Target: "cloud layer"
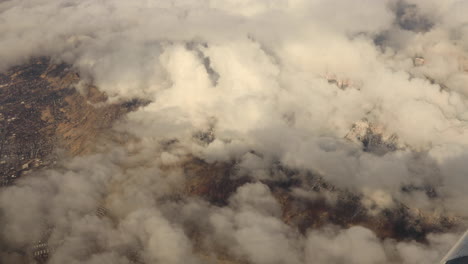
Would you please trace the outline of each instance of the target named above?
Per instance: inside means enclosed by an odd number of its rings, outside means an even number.
[[[129,134],[136,139],[123,145],[114,144],[97,154],[63,161],[59,168],[40,172],[0,191],[2,261],[19,264],[24,258],[14,251],[46,236],[53,253],[48,263],[198,263],[233,259],[250,263],[424,263],[437,261],[457,237],[452,234],[431,234],[425,244],[409,241],[382,240],[365,227],[310,229],[304,234],[281,221],[280,205],[263,181],[282,181],[287,176],[271,173],[274,164],[319,175],[332,185],[361,194],[373,209],[391,208],[397,201],[426,212],[459,217],[464,225],[467,196],[465,192],[468,150],[468,73],[467,4],[461,0],[390,0],[382,1],[360,0],[274,0],[178,1],[9,0],[0,2],[0,71],[25,62],[35,56],[49,56],[56,61],[70,63],[82,78],[76,89],[92,83],[109,96],[111,102],[135,98],[150,100],[149,104],[129,114],[114,127],[116,131]],[[189,196],[176,200],[188,175],[179,167],[189,156],[209,162],[235,163],[238,173],[232,177],[249,177],[251,183],[239,187],[223,208]],[[368,152],[362,142],[345,139],[354,124],[363,120],[376,125],[395,140],[398,147],[386,153]],[[109,211],[109,216],[99,218],[94,212],[100,206]],[[428,185],[435,190],[435,195],[427,195]],[[307,196],[312,190],[295,190]]]

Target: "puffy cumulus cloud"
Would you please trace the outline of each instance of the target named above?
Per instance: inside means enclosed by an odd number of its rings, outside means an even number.
[[[463,161],[468,156],[464,146],[452,145],[450,146],[440,146],[432,149],[428,154],[433,158],[440,169],[440,172],[444,180],[442,182],[441,193],[446,200],[446,206],[452,210],[461,211],[463,210],[464,204],[462,200],[464,199],[464,192],[461,186],[464,183],[465,173],[467,166]]]
[[[264,13],[269,12],[288,7],[290,1],[280,0],[266,1],[262,2],[254,0],[228,0],[223,2],[215,1],[209,1],[209,5],[210,7],[222,10],[228,13],[250,17]]]
[[[443,255],[448,251],[448,245],[456,242],[459,236],[452,234],[441,234],[437,235],[428,235],[428,245],[423,245],[412,242],[403,242],[395,244],[391,246],[393,252],[398,252],[400,261],[408,264],[412,263],[416,264],[417,263],[438,262]],[[389,244],[384,245],[388,248]]]
[[[458,235],[451,234],[435,235],[429,235],[427,244],[417,243],[413,241],[405,242],[396,242],[392,240],[380,241],[373,232],[363,227],[357,226],[344,230],[340,230],[333,227],[329,227],[319,231],[313,231],[308,234],[304,243],[305,249],[305,263],[404,263],[408,264],[425,263],[435,263],[439,261],[448,250],[449,246],[457,241]]]
[[[29,262],[27,253],[43,243],[48,246],[39,246],[39,250],[47,250],[51,256],[48,263],[133,263],[140,260],[149,263],[198,263],[192,252],[192,245],[180,226],[174,225],[161,212],[162,205],[157,200],[179,188],[181,180],[176,170],[164,175],[156,164],[162,162],[160,157],[153,157],[152,164],[145,163],[144,158],[137,158],[129,153],[114,149],[108,153],[73,159],[62,164],[59,169],[44,171],[33,177],[19,181],[15,186],[1,191],[0,202],[2,213],[1,243],[5,246],[0,254],[3,261],[12,257],[10,251],[15,252],[20,248],[27,248],[16,263]]]
[[[384,249],[378,241],[377,237],[369,230],[361,227],[354,227],[337,234],[328,234],[334,230],[326,230],[322,233],[318,232],[313,232],[309,234],[306,244],[307,259],[309,263],[386,263],[386,257]],[[360,250],[364,248],[367,250]]]
[[[210,223],[214,229],[214,238],[217,243],[223,244],[227,243],[226,248],[241,259],[244,258],[250,262],[255,263],[300,263],[299,254],[299,245],[295,239],[296,233],[278,218],[281,212],[276,200],[271,195],[269,189],[265,185],[257,183],[258,184],[248,184],[240,187],[230,200],[231,208],[227,209],[223,208],[216,210],[210,215]]]
[[[348,34],[370,33],[373,34],[389,29],[393,21],[395,15],[388,7],[389,1],[384,1],[378,2],[367,0],[360,0],[351,2],[347,1],[333,0],[331,1],[317,0],[315,1],[311,1],[309,7],[317,20],[322,21],[322,24],[344,32]]]
[[[408,0],[371,1],[323,0],[155,1],[93,0],[12,0],[0,2],[0,70],[25,62],[33,56],[50,56],[56,61],[71,64],[80,75],[82,84],[92,83],[114,100],[140,98],[149,103],[129,114],[115,126],[116,130],[131,134],[135,140],[97,155],[69,160],[60,169],[50,170],[20,180],[0,193],[2,245],[7,245],[1,256],[6,260],[22,258],[12,249],[25,246],[47,234],[49,242],[55,248],[50,263],[127,263],[141,260],[152,263],[198,263],[201,258],[189,226],[208,232],[203,248],[253,263],[420,263],[436,259],[451,240],[445,238],[425,244],[382,241],[369,230],[360,227],[311,231],[305,236],[281,220],[281,206],[261,181],[284,181],[288,175],[272,173],[272,167],[279,164],[287,169],[307,171],[319,175],[332,185],[359,193],[369,209],[383,210],[393,207],[398,200],[409,206],[466,217],[465,162],[468,151],[468,112],[466,14],[468,7],[464,1]],[[224,162],[235,164],[236,176],[248,176],[254,183],[241,186],[230,199],[226,207],[218,207],[186,197],[180,198],[186,176],[179,164],[188,157],[197,157],[209,163]],[[352,142],[344,138],[355,123],[362,120],[378,124],[398,141],[397,147],[386,153],[374,153],[366,148],[369,139]],[[92,212],[102,205],[111,212],[108,218],[97,218]],[[306,191],[295,187],[293,195],[316,199]],[[435,190],[432,196],[424,191],[429,186]]]
[[[102,197],[115,169],[109,159],[102,159],[98,156],[94,156],[84,159],[76,159],[65,167],[66,171],[62,173],[55,171],[50,171],[46,177],[33,177],[24,182],[20,181],[13,187],[1,191],[1,207],[4,214],[2,218],[3,225],[2,236],[7,241],[14,244],[22,245],[33,240],[39,240],[43,227],[52,223],[59,228],[68,228],[69,221],[93,210],[97,205]],[[85,165],[88,158],[100,163],[90,168]],[[90,174],[91,180],[81,176]]]

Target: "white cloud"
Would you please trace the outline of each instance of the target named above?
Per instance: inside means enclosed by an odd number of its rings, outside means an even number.
[[[2,243],[21,247],[41,237],[42,226],[55,226],[51,239],[58,245],[51,262],[128,263],[127,250],[134,247],[146,261],[158,263],[182,263],[199,261],[183,221],[171,215],[190,204],[207,214],[207,219],[194,221],[189,214],[184,217],[214,232],[208,244],[221,243],[237,258],[255,263],[389,263],[398,259],[404,264],[435,260],[443,251],[430,251],[440,246],[388,242],[397,250],[396,256],[390,256],[387,246],[370,231],[361,227],[313,231],[304,238],[292,227],[282,222],[280,206],[265,185],[258,183],[241,186],[224,209],[192,201],[169,202],[171,195],[180,194],[186,174],[177,165],[189,155],[210,163],[236,161],[241,174],[256,180],[285,180],[269,172],[274,161],[290,169],[305,170],[318,174],[335,186],[363,193],[369,207],[389,208],[397,198],[412,206],[465,216],[466,154],[468,150],[468,113],[466,13],[468,7],[463,1],[409,0],[404,1],[290,0],[193,1],[53,0],[11,0],[0,2],[0,70],[26,62],[31,56],[47,56],[73,65],[85,82],[93,83],[115,100],[138,98],[150,100],[149,104],[129,114],[114,129],[132,134],[136,139],[125,146],[113,146],[109,152],[67,161],[63,168],[20,180],[17,185],[2,190],[0,197]],[[380,155],[363,151],[362,146],[344,139],[353,124],[363,118],[381,125],[406,148]],[[435,185],[438,196],[430,199],[422,192],[408,195],[400,190],[403,185],[423,186],[429,183]],[[112,211],[115,223],[89,216],[102,202]],[[398,5],[411,6],[409,21],[396,21]],[[204,142],[193,138],[195,133],[211,133],[212,139]],[[416,57],[423,57],[425,62],[417,66],[413,62]],[[2,259],[18,257],[2,252]],[[349,87],[339,87],[338,82],[347,82]],[[102,234],[103,238],[92,237],[90,233]],[[362,253],[359,248],[373,248]]]

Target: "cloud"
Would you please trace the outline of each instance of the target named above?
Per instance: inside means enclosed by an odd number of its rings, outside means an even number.
[[[322,0],[162,1],[86,0],[11,0],[0,2],[0,72],[36,56],[49,56],[56,62],[67,62],[80,74],[82,84],[93,84],[110,97],[109,102],[138,98],[149,102],[116,123],[114,130],[134,138],[123,144],[114,144],[93,155],[64,160],[55,168],[35,173],[0,191],[0,244],[6,248],[0,252],[2,261],[28,262],[13,249],[28,248],[39,239],[47,239],[52,254],[49,263],[132,263],[140,260],[152,263],[199,263],[210,250],[215,259],[230,258],[251,263],[421,263],[437,260],[455,235],[432,235],[427,243],[384,240],[364,227],[337,228],[329,227],[303,234],[282,220],[282,205],[265,183],[287,181],[289,175],[273,173],[278,164],[291,171],[307,171],[339,189],[353,192],[363,199],[364,206],[376,214],[401,202],[411,208],[443,215],[456,215],[465,227],[465,162],[468,151],[468,113],[466,13],[468,7],[463,1],[409,0],[370,1]],[[192,176],[182,165],[191,158],[211,164],[233,164],[232,180],[247,176],[250,182],[238,188],[223,208],[186,195],[183,190],[186,179]],[[364,121],[376,125],[396,140],[399,148],[378,155],[365,148],[365,141],[345,139],[354,123]],[[320,199],[299,187],[287,191],[297,196]],[[98,218],[94,211],[104,206],[110,215]],[[192,229],[204,231],[202,239]]]

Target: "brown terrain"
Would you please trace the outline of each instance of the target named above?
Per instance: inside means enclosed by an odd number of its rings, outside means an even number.
[[[91,85],[86,88],[85,94],[80,93],[72,86],[79,81],[79,76],[64,64],[52,64],[48,58],[38,58],[25,65],[15,67],[0,75],[0,165],[1,185],[9,185],[17,178],[22,176],[31,169],[49,166],[56,160],[56,151],[62,149],[65,155],[80,155],[92,152],[96,140],[106,133],[102,133],[110,128],[113,122],[136,106],[138,102],[127,102],[120,104],[110,104],[100,107],[94,105],[106,101],[106,96]]]
[[[53,167],[59,155],[72,156],[92,153],[99,138],[106,137],[115,121],[144,103],[137,101],[103,104],[108,98],[95,87],[89,86],[80,93],[73,86],[79,82],[80,77],[69,65],[52,63],[48,58],[37,58],[27,64],[15,67],[0,75],[0,185],[5,186],[11,185],[20,177],[30,177],[30,171]],[[397,202],[393,209],[386,209],[372,214],[363,203],[363,198],[361,194],[339,189],[328,183],[321,177],[308,172],[292,170],[276,164],[271,173],[281,173],[287,181],[264,181],[282,207],[282,217],[284,222],[303,232],[311,228],[316,228],[331,224],[343,227],[362,225],[372,230],[381,238],[393,238],[397,240],[414,240],[425,242],[426,234],[430,232],[443,232],[457,227],[457,221],[453,218],[425,213]],[[184,193],[207,201],[216,206],[227,206],[229,196],[240,186],[252,180],[248,177],[232,177],[236,172],[236,160],[229,163],[209,163],[196,158],[188,158],[183,165],[187,180]],[[369,148],[381,141],[378,135],[364,135],[364,148]],[[294,194],[293,190],[298,187],[312,191],[318,195],[313,199]],[[327,201],[326,195],[334,197],[334,203]],[[388,145],[385,149],[395,149]],[[193,236],[200,236],[195,231]],[[227,257],[226,263],[231,263]]]

